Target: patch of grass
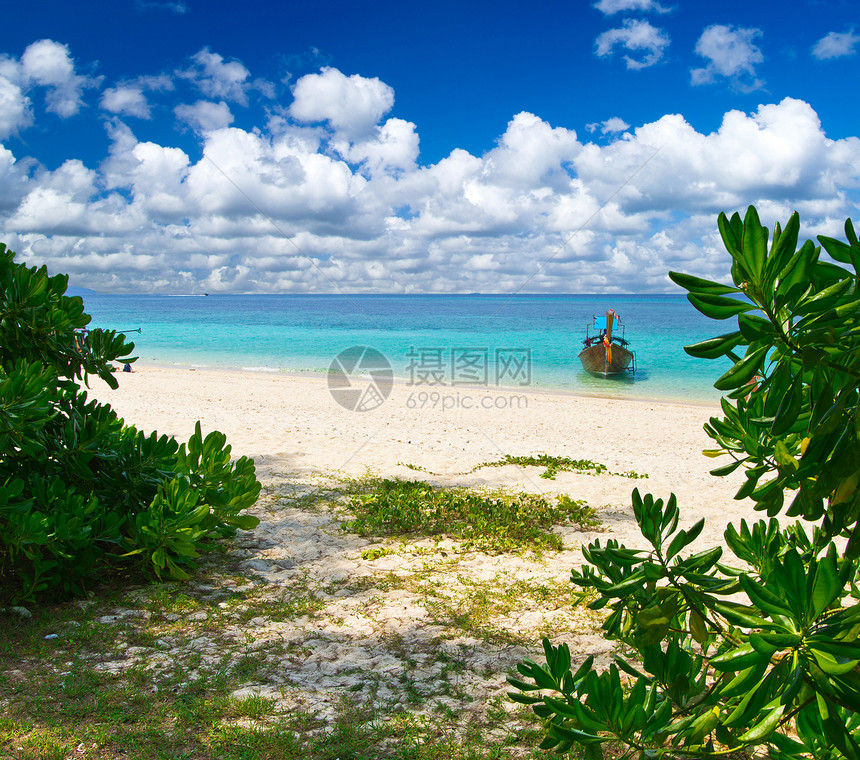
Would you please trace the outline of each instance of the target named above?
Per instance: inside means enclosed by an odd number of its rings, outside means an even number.
[[[553,526],[575,524],[590,528],[599,524],[594,511],[583,502],[560,496],[553,500],[542,495],[499,491],[483,493],[461,488],[439,488],[423,481],[395,479],[379,479],[370,492],[353,496],[347,501],[347,508],[355,517],[342,525],[342,529],[364,536],[399,535],[447,536],[463,540],[478,549],[499,553],[518,549],[559,550],[563,548],[561,537],[552,532]]]
[[[318,613],[326,607],[327,601],[320,595],[326,592],[321,583],[314,581],[306,572],[293,577],[280,594],[274,595],[264,587],[254,596],[249,596],[241,607],[236,609],[236,617],[239,622],[245,622],[255,617],[265,617],[275,621],[289,620],[298,617]]]
[[[554,480],[558,472],[578,472],[576,473],[598,475],[609,472],[606,465],[585,459],[573,459],[569,457],[543,454],[527,456],[515,456],[508,454],[500,460],[478,464],[470,472],[487,467],[498,467],[510,465],[516,465],[521,467],[534,466],[544,467],[545,471],[539,475],[542,478]],[[648,478],[648,474],[639,474],[631,470],[623,473],[608,473],[610,474],[635,479]]]
[[[507,700],[499,696],[488,710],[475,692],[477,682],[497,676],[479,656],[482,644],[450,644],[465,635],[487,642],[534,644],[534,635],[525,636],[516,622],[524,610],[567,607],[573,587],[559,580],[519,579],[505,572],[480,582],[470,577],[472,557],[441,537],[454,535],[472,546],[545,546],[520,527],[546,513],[533,529],[550,534],[553,524],[571,520],[555,497],[533,497],[507,493],[484,493],[449,512],[468,492],[456,489],[447,495],[429,487],[434,515],[421,516],[413,536],[435,524],[438,539],[412,546],[411,538],[391,539],[390,550],[405,555],[395,571],[381,570],[343,580],[321,579],[295,569],[276,583],[266,583],[242,569],[243,553],[203,564],[192,584],[165,583],[133,588],[98,587],[90,599],[32,610],[32,620],[0,615],[0,759],[31,760],[86,758],[93,760],[222,760],[333,760],[337,758],[361,760],[508,760],[541,757],[539,720],[529,711],[514,714]],[[400,590],[428,611],[427,621],[439,626],[426,640],[373,629],[386,655],[402,664],[395,672],[354,669],[361,676],[343,683],[338,703],[303,696],[309,682],[296,674],[317,647],[343,643],[341,615],[355,608],[348,596],[362,594],[358,615],[372,621],[374,608],[395,603]],[[272,508],[341,509],[345,500],[374,497],[383,481],[365,475],[310,494],[287,488],[272,499]],[[568,627],[568,612],[550,621],[556,634]],[[349,561],[355,558],[354,544],[347,538]],[[568,512],[586,507],[569,499]],[[460,524],[455,535],[449,528],[452,519]],[[372,555],[389,550],[378,544]]]
[[[411,590],[422,595],[422,604],[428,611],[434,624],[443,625],[457,632],[494,643],[529,645],[534,639],[535,632],[531,631],[526,635],[510,627],[511,622],[523,614],[537,609],[564,610],[570,615],[575,607],[581,609],[582,597],[570,583],[547,580],[540,582],[511,578],[507,572],[501,572],[491,580],[478,580],[459,573],[447,583],[434,585],[427,581],[415,583]],[[547,630],[546,635],[555,635],[559,631]]]

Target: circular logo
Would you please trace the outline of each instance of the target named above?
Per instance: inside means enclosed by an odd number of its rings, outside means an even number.
[[[328,375],[328,386],[332,396],[338,404],[351,411],[368,411],[379,407],[390,395],[393,383],[393,373],[390,363],[382,353],[372,348],[364,346],[353,346],[339,353],[331,363]]]

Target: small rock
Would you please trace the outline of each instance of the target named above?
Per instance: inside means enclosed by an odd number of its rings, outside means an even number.
[[[7,609],[10,613],[15,614],[22,618],[27,619],[32,619],[32,613],[26,608],[22,606],[14,606]]]

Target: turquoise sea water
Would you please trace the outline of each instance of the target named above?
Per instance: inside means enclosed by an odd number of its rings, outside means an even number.
[[[725,325],[703,318],[682,295],[468,295],[447,296],[385,295],[216,295],[204,296],[99,295],[84,295],[85,308],[93,317],[92,327],[142,331],[129,334],[141,363],[167,366],[251,369],[256,371],[325,373],[338,353],[353,346],[368,346],[384,354],[398,377],[408,382],[453,387],[463,384],[570,391],[579,393],[709,402],[719,398],[711,384],[726,368],[725,362],[694,360],[683,352],[684,345],[728,331]],[[636,360],[636,372],[617,378],[594,378],[583,371],[577,358],[591,315],[603,313],[612,307],[620,316]]]

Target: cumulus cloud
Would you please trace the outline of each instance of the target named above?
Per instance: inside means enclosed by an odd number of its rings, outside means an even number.
[[[813,57],[819,60],[825,60],[849,56],[855,54],[858,41],[860,41],[860,36],[856,35],[853,30],[843,33],[831,32],[817,42],[813,47],[811,53]]]
[[[404,120],[392,118],[376,129],[371,137],[354,143],[347,141],[335,141],[334,145],[338,153],[352,163],[359,164],[372,175],[384,172],[400,172],[415,168],[419,152],[419,140],[415,124]]]
[[[197,133],[211,132],[228,126],[233,123],[234,117],[226,103],[222,101],[215,103],[208,101],[199,101],[193,104],[181,104],[175,107],[174,112],[178,120],[188,126]]]
[[[667,33],[644,20],[634,19],[627,19],[622,22],[622,26],[602,33],[597,38],[595,44],[596,55],[600,57],[610,56],[618,45],[626,51],[624,58],[628,69],[638,70],[652,66],[660,61],[670,43],[670,39]]]
[[[240,61],[226,61],[220,54],[212,52],[209,48],[204,48],[192,57],[192,67],[179,72],[179,76],[194,83],[206,97],[237,103],[243,106],[248,106],[248,93],[252,90],[258,90],[267,97],[271,97],[274,91],[270,83],[260,80],[251,80],[249,70]]]
[[[143,119],[151,119],[151,106],[145,93],[147,90],[156,91],[173,90],[173,84],[170,79],[165,76],[158,76],[154,77],[141,77],[133,81],[122,83],[104,90],[100,103],[100,107],[107,112],[120,116],[132,116]]]
[[[829,139],[810,104],[789,98],[747,112],[729,111],[716,131],[701,133],[680,113],[631,127],[618,116],[590,126],[598,141],[524,111],[513,116],[491,149],[477,156],[459,148],[433,164],[420,164],[417,125],[388,115],[395,93],[383,82],[326,69],[296,81],[294,102],[259,125],[235,126],[227,100],[203,100],[178,106],[175,116],[194,129],[200,143],[192,155],[171,142],[139,139],[117,114],[107,121],[110,156],[95,168],[73,159],[50,171],[0,145],[0,238],[34,262],[77,275],[79,283],[107,291],[212,292],[505,292],[527,285],[529,291],[598,292],[615,288],[621,275],[626,291],[672,291],[666,272],[674,268],[708,277],[725,278],[729,264],[714,229],[716,213],[757,205],[767,225],[799,209],[806,230],[838,235],[838,222],[855,212],[860,190],[860,139]]]
[[[631,126],[619,117],[612,117],[602,122],[589,123],[586,128],[590,132],[594,132],[598,130],[604,135],[622,133]]]
[[[30,100],[24,93],[19,85],[0,74],[0,139],[4,139],[24,128],[30,126],[33,120]]]
[[[98,86],[101,80],[76,74],[74,62],[66,45],[46,39],[30,44],[19,59],[8,56],[0,56],[0,140],[33,124],[32,100],[30,95],[38,89],[43,90],[46,109],[63,118],[68,118],[77,114],[83,105],[83,93],[85,89]]]
[[[65,119],[78,113],[82,105],[83,89],[97,85],[99,80],[88,78],[75,73],[74,63],[67,46],[47,39],[34,43],[27,47],[20,61],[20,69],[24,80],[47,88],[46,99],[47,108]]]
[[[119,115],[128,115],[146,119],[150,118],[150,107],[145,95],[140,87],[132,86],[119,86],[106,89],[103,93],[100,104],[103,109],[111,113]]]
[[[753,42],[762,34],[761,30],[750,28],[739,28],[723,25],[712,25],[705,29],[696,44],[695,53],[708,60],[706,66],[691,70],[691,81],[693,85],[701,85],[713,83],[721,79],[730,80],[735,86],[746,91],[750,91],[761,88],[765,82],[757,78],[755,66],[765,60],[760,50]]]
[[[377,78],[368,78],[358,75],[347,76],[333,67],[324,67],[319,74],[312,74],[301,77],[293,89],[293,101],[289,109],[291,117],[302,123],[328,122],[334,130],[347,136],[360,137],[371,131],[385,114],[390,111],[394,103],[394,90]]]
[[[620,12],[633,11],[644,13],[652,12],[655,13],[665,13],[669,10],[660,5],[656,0],[599,0],[594,5],[595,8],[605,15],[612,15]]]

